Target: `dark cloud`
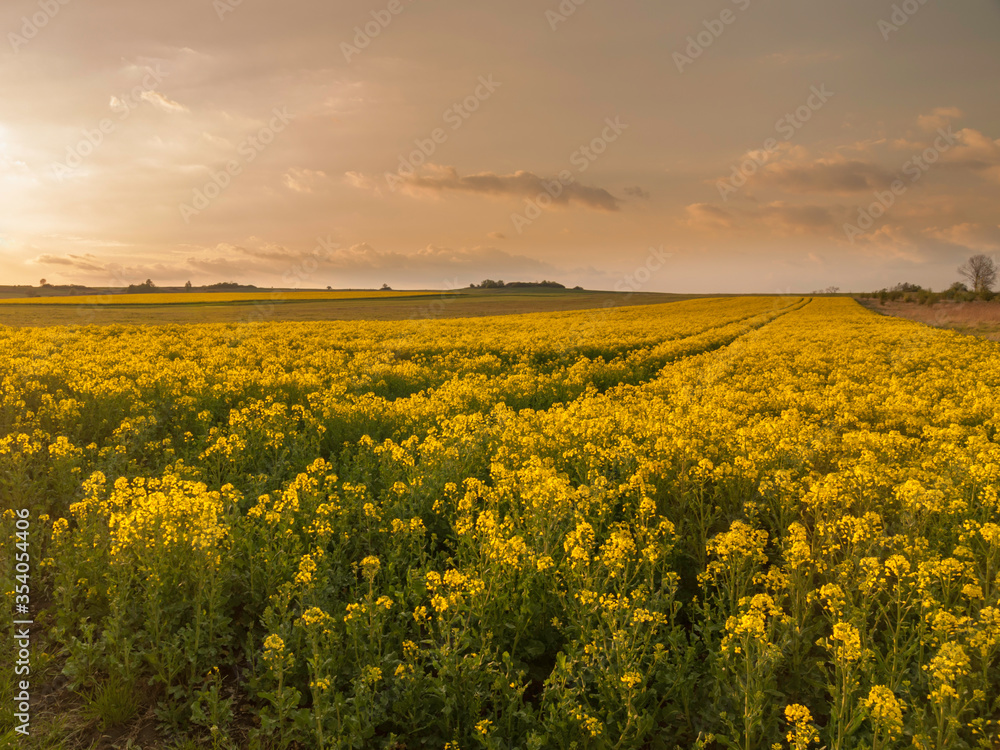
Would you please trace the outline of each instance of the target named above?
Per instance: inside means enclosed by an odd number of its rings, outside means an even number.
[[[69,254],[60,256],[49,254],[42,254],[32,259],[33,263],[45,265],[64,266],[70,267],[82,271],[95,271],[99,272],[105,270],[105,266],[93,254],[79,255]]]
[[[841,207],[836,207],[813,205],[793,205],[777,202],[761,207],[760,212],[765,220],[776,224],[781,228],[792,231],[825,232],[840,229],[845,214]]]
[[[433,192],[452,191],[497,196],[504,196],[533,199],[540,195],[549,195],[554,205],[567,206],[572,203],[593,209],[605,211],[616,211],[620,208],[618,199],[603,188],[585,186],[574,182],[562,184],[557,177],[545,178],[528,171],[518,171],[511,174],[499,174],[491,172],[483,172],[461,177],[454,167],[441,167],[435,166],[420,174],[399,177],[408,188]]]
[[[821,159],[805,164],[792,164],[781,162],[769,165],[760,173],[760,181],[790,192],[832,193],[839,194],[885,189],[900,175],[875,163],[854,159],[830,158]]]
[[[810,204],[791,204],[781,201],[776,201],[751,208],[725,208],[711,204],[692,204],[686,208],[688,226],[704,230],[736,230],[741,232],[756,229],[779,235],[812,234],[833,236],[842,229],[843,222],[851,215],[844,206],[826,206]]]

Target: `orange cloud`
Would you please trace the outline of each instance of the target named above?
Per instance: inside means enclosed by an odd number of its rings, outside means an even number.
[[[934,109],[930,115],[920,115],[917,121],[920,128],[926,132],[933,132],[948,125],[951,120],[959,118],[963,115],[962,111],[956,107],[940,107]]]
[[[749,208],[723,208],[710,204],[694,204],[686,207],[687,225],[697,230],[714,232],[720,230],[743,233],[764,231],[770,234],[786,235],[810,234],[832,236],[839,230],[847,212],[843,206],[825,206],[808,204],[798,205],[780,201]]]

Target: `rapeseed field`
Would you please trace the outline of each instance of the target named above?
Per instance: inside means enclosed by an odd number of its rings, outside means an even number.
[[[520,748],[996,748],[1000,715],[1000,349],[997,344],[874,314],[843,298],[756,297],[684,301],[661,306],[421,322],[0,328],[0,493],[4,613],[15,611],[18,581],[13,556],[24,511],[30,522],[32,610],[52,664],[87,721],[109,728],[151,712],[173,748]],[[13,737],[12,686],[1,688],[0,736]],[[12,625],[3,628],[3,649],[15,651]]]

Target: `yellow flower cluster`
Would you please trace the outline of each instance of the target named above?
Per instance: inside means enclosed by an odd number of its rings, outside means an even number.
[[[768,628],[770,621],[774,619],[780,620],[785,618],[785,613],[770,594],[757,594],[742,602],[747,608],[742,615],[730,617],[727,621],[726,626],[727,635],[723,642],[724,647],[743,638],[765,643],[769,642]],[[739,653],[742,647],[737,645],[735,650]]]
[[[301,620],[307,626],[311,626],[319,624],[323,624],[329,622],[330,616],[317,607],[313,607],[303,613]]]
[[[441,618],[448,609],[453,611],[462,606],[466,603],[466,596],[475,597],[483,593],[486,584],[481,579],[470,576],[454,569],[447,570],[443,577],[435,571],[431,571],[426,574],[426,584],[431,593],[431,605]]]
[[[263,644],[264,646],[263,658],[273,667],[281,663],[286,654],[284,640],[275,634],[270,634],[265,639]]]
[[[761,530],[755,530],[742,521],[734,521],[728,531],[719,534],[712,539],[708,546],[709,551],[717,556],[720,560],[725,561],[735,558],[745,558],[755,560],[759,562],[766,562],[767,558],[764,549],[768,540],[768,532]]]
[[[958,698],[960,681],[970,671],[970,659],[962,645],[952,642],[948,642],[943,644],[937,653],[924,668],[930,672],[934,686],[929,696],[936,702],[942,702],[949,698]]]
[[[819,742],[820,738],[819,733],[813,722],[812,715],[808,708],[799,704],[793,704],[786,707],[784,712],[786,721],[792,726],[786,736],[788,742],[792,750],[805,750],[811,745]]]
[[[901,734],[903,727],[903,705],[887,686],[877,685],[872,687],[867,697],[864,701],[864,705],[876,730],[885,733],[891,738],[896,738]]]
[[[223,492],[210,492],[204,483],[185,480],[171,473],[159,478],[138,478],[130,482],[124,478],[119,478],[105,501],[98,489],[104,487],[96,482],[90,485],[92,491],[82,502],[72,505],[71,510],[81,521],[93,508],[106,508],[110,511],[108,521],[111,537],[111,560],[129,564],[147,565],[150,551],[178,549],[182,551],[201,553],[210,564],[218,565],[229,530],[223,516],[226,500],[235,501],[231,487],[224,488],[226,497]]]
[[[846,663],[854,662],[862,658],[862,651],[859,631],[854,626],[848,623],[841,622],[834,625],[831,639],[834,643],[834,655],[837,660]]]

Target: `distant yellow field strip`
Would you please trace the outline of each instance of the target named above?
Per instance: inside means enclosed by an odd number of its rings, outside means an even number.
[[[261,291],[246,293],[166,293],[89,295],[0,299],[0,304],[41,304],[86,305],[112,304],[119,305],[194,304],[266,301],[272,302],[301,301],[343,300],[373,298],[392,298],[422,296],[436,293],[424,291],[361,291],[301,292]]]

